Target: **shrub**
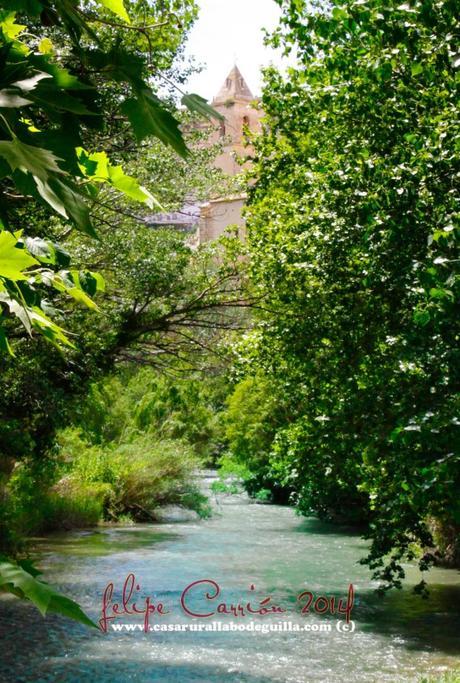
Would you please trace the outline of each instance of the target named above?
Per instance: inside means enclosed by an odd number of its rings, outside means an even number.
[[[237,482],[232,481],[228,483],[222,480],[217,480],[211,484],[211,491],[215,494],[220,493],[231,494],[237,494],[241,493],[240,487]]]
[[[99,483],[89,484],[67,477],[51,487],[49,485],[41,489],[37,484],[34,468],[23,462],[16,470],[11,479],[7,492],[11,517],[9,524],[13,534],[18,536],[29,535],[60,529],[82,528],[96,525],[102,517],[104,507],[112,492],[109,484]]]
[[[269,490],[273,499],[279,503],[289,502],[290,486],[284,482],[272,466],[271,458],[273,445],[278,429],[282,426],[290,412],[288,405],[281,396],[275,383],[259,373],[254,376],[248,377],[239,383],[227,400],[227,409],[223,416],[223,421],[230,454],[221,459],[221,473],[228,471],[235,474],[239,472],[249,496],[256,497],[259,490]]]
[[[200,456],[212,459],[221,449],[222,429],[216,414],[223,405],[226,386],[223,378],[211,376],[207,378],[188,376],[186,382],[161,375],[152,368],[125,369],[91,386],[87,401],[78,411],[78,420],[85,435],[93,445],[129,443],[145,433],[155,434],[159,440],[184,440],[191,444]]]
[[[60,456],[63,468],[81,481],[89,483],[94,482],[114,483],[117,477],[114,459],[111,448],[96,445],[92,445],[85,440],[78,429],[74,428],[69,428],[60,432],[58,437],[60,450]]]
[[[115,515],[129,512],[139,519],[153,518],[155,509],[165,504],[174,504],[195,509],[198,513],[207,499],[193,482],[194,472],[200,464],[190,447],[182,442],[173,440],[157,441],[149,435],[143,435],[131,443],[119,446],[113,453],[114,461],[118,476],[114,487],[115,493],[113,507]]]
[[[103,500],[103,515],[109,519],[117,519],[126,514],[139,521],[146,521],[154,518],[154,509],[167,504],[175,504],[192,509],[206,517],[209,513],[206,504],[206,498],[193,482],[194,474],[200,463],[190,446],[180,440],[159,440],[150,434],[143,434],[132,437],[132,441],[114,446],[97,446],[86,444],[76,429],[70,429],[60,434],[61,458],[70,480],[83,486],[96,483],[101,483],[109,487],[111,493]]]
[[[52,490],[45,498],[42,510],[43,518],[40,531],[48,531],[62,529],[66,530],[76,528],[83,528],[97,525],[102,518],[105,499],[111,493],[110,486],[103,484],[90,484],[82,486],[80,482],[72,482],[72,487],[66,487],[66,491]]]
[[[439,676],[435,676],[423,677],[420,679],[420,683],[460,683],[460,671],[453,671],[444,673]]]
[[[270,490],[268,489],[261,489],[255,493],[255,499],[261,502],[270,502],[272,499],[272,494]]]
[[[5,494],[8,505],[1,505],[9,510],[11,515],[8,522],[10,547],[14,536],[29,535],[54,530],[93,526],[103,519],[118,521],[126,520],[149,521],[155,518],[155,510],[161,506],[171,504],[194,510],[202,517],[210,516],[210,508],[205,497],[194,482],[195,471],[201,464],[190,445],[178,440],[158,440],[150,434],[139,435],[130,442],[114,446],[89,445],[76,428],[61,431],[59,457],[52,459],[39,477],[32,463],[23,463],[17,467],[10,480]]]

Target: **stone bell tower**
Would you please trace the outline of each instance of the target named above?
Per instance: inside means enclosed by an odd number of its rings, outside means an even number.
[[[231,70],[219,91],[212,101],[212,106],[225,118],[214,128],[210,141],[214,143],[220,141],[223,147],[222,152],[214,161],[214,165],[230,175],[242,172],[243,168],[238,161],[238,157],[246,158],[251,157],[251,147],[245,144],[245,129],[256,133],[260,131],[260,122],[263,112],[257,108],[257,102],[236,64]],[[245,239],[245,223],[242,213],[246,198],[245,194],[210,199],[207,204],[201,206],[199,223],[196,243],[201,244],[216,239],[226,232],[229,226],[238,226],[238,233],[241,239]]]
[[[198,122],[194,125],[199,129],[207,131],[205,145],[221,142],[222,153],[214,160],[214,166],[221,169],[228,175],[235,175],[243,171],[245,164],[239,165],[237,157],[251,158],[251,147],[245,144],[245,129],[257,133],[260,129],[260,123],[263,113],[257,106],[257,102],[236,64],[231,70],[219,91],[212,101],[212,105],[224,118],[219,124]],[[242,213],[246,198],[245,193],[236,195],[221,197],[212,197],[204,204],[193,203],[174,213],[156,214],[149,217],[148,225],[159,227],[169,226],[192,233],[193,237],[189,238],[188,244],[194,248],[201,244],[217,238],[226,233],[229,226],[237,226],[240,238],[245,239],[245,223]]]
[[[214,140],[221,139],[224,146],[222,154],[215,160],[215,165],[231,175],[241,172],[242,168],[236,161],[236,156],[247,156],[251,150],[244,143],[244,130],[247,126],[251,131],[256,132],[260,130],[260,119],[263,113],[255,108],[256,101],[238,67],[234,65],[217,94],[212,101],[212,106],[225,117],[213,136]]]

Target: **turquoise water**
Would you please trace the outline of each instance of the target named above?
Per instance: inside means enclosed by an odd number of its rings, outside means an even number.
[[[267,624],[330,625],[332,631],[216,632],[116,632],[98,633],[56,615],[43,620],[37,611],[11,597],[2,598],[0,617],[1,653],[0,678],[2,682],[94,681],[122,683],[136,681],[283,683],[313,681],[417,681],[422,674],[437,675],[460,664],[460,572],[438,569],[430,573],[431,597],[423,601],[409,590],[421,577],[409,566],[407,587],[382,599],[376,597],[367,569],[357,563],[367,548],[359,536],[309,519],[298,518],[290,508],[249,504],[242,500],[234,504],[218,505],[214,517],[205,521],[109,528],[56,535],[39,542],[38,546],[45,578],[78,601],[95,620],[100,618],[101,601],[105,586],[112,581],[119,596],[125,577],[132,572],[141,588],[137,594],[139,607],[147,596],[166,605],[171,612],[164,617],[150,616],[150,624],[244,623]],[[287,614],[236,618],[230,615],[197,620],[182,613],[179,596],[188,584],[201,579],[212,579],[221,586],[221,602],[245,604],[251,598],[255,604],[267,596],[291,611]],[[354,633],[340,633],[336,625],[343,615],[301,615],[296,607],[296,597],[302,590],[338,599],[345,598],[350,582],[356,591],[352,615]],[[216,602],[195,593],[187,604],[192,611],[215,609]],[[112,623],[143,624],[143,616],[120,617]]]

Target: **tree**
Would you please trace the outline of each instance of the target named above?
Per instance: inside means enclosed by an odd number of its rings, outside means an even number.
[[[56,425],[68,412],[68,396],[83,377],[87,381],[101,352],[101,345],[95,347],[92,367],[84,348],[78,351],[69,334],[56,321],[56,293],[66,295],[92,309],[98,308],[91,297],[105,289],[101,274],[85,269],[69,269],[70,259],[61,243],[73,228],[93,238],[97,237],[91,212],[100,205],[101,184],[151,208],[157,203],[153,195],[111,158],[115,150],[129,153],[152,135],[184,158],[189,154],[171,100],[161,101],[152,75],[168,79],[180,42],[197,13],[194,0],[164,1],[153,6],[143,2],[130,2],[129,15],[122,2],[101,1],[97,14],[89,3],[7,1],[0,15],[1,44],[0,49],[0,181],[3,189],[0,219],[0,344],[4,352],[19,353],[16,375],[7,372],[8,389],[16,407],[24,400],[13,420],[2,420],[2,439],[6,444],[6,477],[17,454],[42,454],[51,442]],[[90,624],[78,606],[35,579],[36,571],[26,563],[15,564],[3,557],[0,567],[0,587],[33,601],[43,613],[51,609]],[[33,351],[18,331],[16,319],[31,336],[35,331],[62,351],[66,346],[79,355],[80,363],[56,353],[44,371],[39,362],[49,360],[47,351]],[[183,93],[182,102],[190,111],[208,117],[219,116],[197,95]],[[58,242],[48,237],[59,224],[48,218],[49,211],[68,226]],[[44,417],[52,413],[50,405],[37,409],[37,395],[44,402],[51,396],[58,413],[48,426]],[[26,429],[18,444],[13,441],[21,417],[26,417]],[[114,143],[109,156],[102,145],[105,137]],[[17,338],[13,349],[6,336]],[[77,326],[72,335],[82,332]],[[71,324],[78,323],[78,313]]]
[[[298,403],[296,419],[277,433],[271,455],[272,468],[295,488],[299,509],[337,518],[368,521],[372,546],[366,562],[387,585],[400,585],[403,558],[414,558],[412,542],[431,547],[430,518],[455,531],[460,525],[458,432],[459,342],[458,199],[455,177],[458,161],[457,56],[455,46],[459,26],[455,2],[419,0],[410,3],[346,0],[308,9],[303,0],[279,0],[284,17],[271,42],[297,54],[299,64],[284,77],[272,69],[267,70],[262,106],[266,114],[264,135],[259,139],[254,174],[257,180],[249,195],[248,228],[253,279],[266,300],[266,312],[253,339],[251,352],[266,372],[275,377]],[[433,554],[424,553],[419,563],[422,570],[434,562]]]
[[[15,220],[22,202],[39,202],[86,235],[96,236],[90,210],[96,202],[101,182],[134,199],[154,207],[155,198],[133,178],[125,174],[121,166],[113,164],[103,149],[85,151],[95,136],[114,135],[114,126],[128,148],[154,135],[185,158],[187,148],[170,104],[159,99],[151,81],[153,69],[167,72],[184,32],[196,16],[196,7],[192,0],[177,3],[163,2],[157,7],[143,2],[131,4],[133,23],[122,2],[102,2],[97,14],[82,2],[46,4],[37,0],[31,3],[8,2],[0,17],[2,45],[0,117],[0,168],[3,190],[0,233],[0,294],[2,298],[2,318],[15,315],[30,334],[36,330],[57,346],[73,345],[62,329],[53,322],[46,309],[46,290],[57,289],[92,307],[90,296],[102,288],[102,280],[91,273],[68,270],[69,261],[58,245],[36,237],[23,225],[18,231]],[[182,103],[191,110],[207,116],[218,116],[199,95],[183,94]],[[1,324],[0,341],[4,350],[11,351]],[[164,25],[170,29],[158,38],[155,33]],[[16,24],[16,12],[26,24]]]

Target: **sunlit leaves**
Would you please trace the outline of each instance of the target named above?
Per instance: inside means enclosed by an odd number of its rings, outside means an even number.
[[[16,23],[16,12],[0,12],[0,30],[3,32],[4,36],[12,40],[16,39],[19,34],[27,27],[27,26]]]
[[[121,166],[110,166],[108,172],[108,180],[114,187],[128,197],[138,202],[145,203],[148,207],[153,209],[155,205],[161,209],[161,205],[146,188],[140,186],[137,180],[132,177],[125,174],[124,173]]]
[[[135,178],[124,173],[121,165],[117,166],[111,165],[108,157],[105,152],[97,152],[89,154],[81,148],[77,148],[78,160],[83,174],[89,178],[94,183],[107,183],[131,199],[145,204],[152,209],[155,205],[161,208],[160,204],[146,188],[141,186]]]
[[[102,125],[102,114],[97,101],[96,82],[115,82],[124,88],[124,100],[119,97],[120,111],[130,122],[134,136],[140,141],[150,136],[155,136],[185,158],[187,150],[178,122],[168,107],[153,92],[146,78],[149,72],[145,55],[132,47],[129,40],[121,40],[105,51],[95,31],[96,22],[92,22],[72,4],[60,3],[53,9],[43,8],[40,2],[29,2],[17,6],[18,11],[38,17],[47,26],[61,26],[69,46],[76,48],[85,76],[81,81],[62,64],[62,53],[50,37],[25,33],[10,2],[6,3],[7,10],[0,14],[0,28],[6,44],[2,50],[0,105],[8,114],[0,118],[0,160],[2,176],[15,190],[17,196],[41,201],[50,210],[82,232],[95,237],[90,209],[97,199],[100,183],[111,186],[115,192],[152,208],[160,205],[151,192],[133,177],[125,173],[121,165],[113,164],[105,152],[87,153],[78,147],[88,124],[97,129]],[[68,265],[68,258],[59,246],[38,238],[27,237],[19,243],[2,232],[2,240],[10,239],[13,259],[0,261],[4,318],[16,317],[29,333],[40,332],[58,346],[70,343],[68,336],[50,320],[54,308],[46,300],[44,288],[49,287],[90,308],[97,308],[91,297],[102,288],[102,279],[94,275],[95,287],[89,286],[91,278],[81,283],[74,273],[68,276],[57,268]],[[127,25],[131,22],[122,0],[101,0],[101,4]],[[197,96],[192,96],[187,106],[207,116],[210,112],[209,106]],[[6,201],[1,211],[4,225],[8,226],[9,206]],[[5,337],[6,326],[2,331],[2,350],[9,349]],[[86,35],[87,43],[83,48],[82,35]],[[93,83],[88,73],[97,74]],[[28,266],[35,266],[30,278]]]
[[[3,156],[13,171],[18,171],[31,174],[34,180],[37,192],[42,199],[60,215],[66,219],[71,218],[78,229],[95,237],[95,232],[90,220],[89,209],[80,192],[69,182],[57,176],[63,176],[65,172],[58,165],[59,159],[49,150],[22,143],[19,139],[16,138],[12,141],[0,141],[0,156]]]
[[[76,271],[55,271],[47,269],[46,265],[64,265],[68,263],[68,257],[60,247],[40,238],[30,238],[22,239],[21,233],[12,234],[3,229],[0,233],[0,302],[2,306],[3,319],[7,313],[16,318],[31,337],[34,332],[42,335],[57,347],[75,347],[63,329],[50,318],[46,311],[46,305],[39,306],[40,299],[37,286],[41,284],[61,292],[89,308],[98,309],[91,297],[105,288],[102,276],[89,273],[80,274]],[[14,356],[12,348],[7,342],[4,330],[0,325],[0,348]]]
[[[0,232],[0,278],[16,281],[21,280],[26,280],[28,276],[23,272],[33,266],[38,265],[38,261],[34,257],[30,255],[26,249],[22,248],[18,241],[17,237],[4,230]]]
[[[97,0],[99,3],[110,10],[122,19],[129,24],[130,20],[129,16],[125,8],[123,0]]]
[[[38,332],[55,346],[61,348],[66,346],[71,347],[75,346],[70,340],[63,329],[49,318],[39,306],[29,305],[24,301],[24,297],[20,295],[19,299],[13,298],[6,293],[0,291],[0,302],[4,304],[11,314],[15,316],[22,324],[26,331],[31,337],[33,332]]]
[[[54,47],[52,41],[48,38],[43,38],[40,42],[38,48],[41,53],[46,55],[46,54],[50,55],[54,53]]]

